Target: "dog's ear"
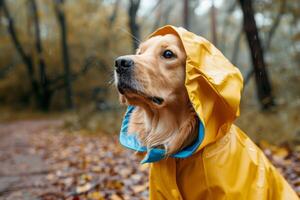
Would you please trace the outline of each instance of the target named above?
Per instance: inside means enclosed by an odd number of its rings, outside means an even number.
[[[197,129],[199,124],[198,122],[199,122],[197,115],[194,110],[195,109],[191,108],[191,111],[186,119],[181,125],[177,133],[176,132],[166,146],[166,152],[167,156],[177,152],[190,145],[196,140],[198,133]]]

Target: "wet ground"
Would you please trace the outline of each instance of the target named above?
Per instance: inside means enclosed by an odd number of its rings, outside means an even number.
[[[63,121],[59,120],[27,120],[0,123],[0,199],[14,200],[21,199],[67,199],[78,200],[82,199],[99,200],[109,199],[116,200],[132,200],[147,199],[148,195],[148,166],[139,164],[139,158],[132,152],[124,149],[119,144],[116,136],[110,136],[99,133],[98,135],[85,135],[82,130],[71,133],[61,128]],[[266,142],[261,142],[260,145],[268,157],[298,193],[300,196],[300,148],[296,147],[293,151],[287,146],[279,146],[271,145]]]
[[[31,200],[37,198],[40,190],[50,189],[49,185],[44,184],[45,182],[45,176],[50,170],[44,159],[38,154],[36,154],[32,145],[31,140],[35,135],[40,133],[40,131],[47,129],[50,127],[57,127],[61,125],[61,121],[48,121],[23,121],[11,123],[0,124],[0,158],[1,162],[0,169],[0,198],[7,199],[26,199]]]

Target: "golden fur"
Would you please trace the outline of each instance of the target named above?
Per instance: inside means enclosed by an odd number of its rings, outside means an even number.
[[[128,131],[130,133],[134,132],[138,134],[141,143],[149,148],[165,148],[167,155],[175,153],[192,143],[197,138],[198,121],[197,116],[191,104],[184,84],[185,78],[185,69],[186,55],[182,45],[178,37],[172,34],[161,36],[155,36],[142,43],[137,51],[136,55],[130,55],[126,56],[134,61],[133,74],[131,84],[136,89],[126,91],[120,95],[120,101],[128,105],[132,105],[136,106],[131,118]],[[163,99],[163,103],[159,104],[153,102],[149,97],[159,97]],[[163,55],[166,50],[172,51],[174,55],[172,58],[165,58]],[[119,77],[115,74],[116,85]]]

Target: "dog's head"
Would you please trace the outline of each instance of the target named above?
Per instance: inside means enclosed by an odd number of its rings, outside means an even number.
[[[180,40],[176,35],[170,34],[152,37],[141,44],[135,55],[128,55],[117,58],[115,62],[115,81],[121,97],[122,101],[130,105],[149,106],[153,108],[157,108],[169,105],[173,102],[178,100],[178,98],[188,98],[184,88],[185,70],[186,55]]]
[[[129,126],[130,131],[139,133],[140,142],[149,148],[157,147],[166,149],[167,154],[174,153],[188,145],[196,138],[197,117],[190,103],[187,91],[185,87],[185,76],[186,54],[182,44],[177,35],[172,34],[153,36],[141,44],[135,55],[122,56],[116,59],[115,64],[115,81],[121,97],[121,102],[131,105],[138,106],[140,109],[134,113]]]
[[[138,133],[141,143],[149,148],[161,147],[165,148],[167,154],[175,153],[189,145],[196,139],[202,139],[197,145],[200,145],[197,151],[214,142],[223,135],[227,133],[231,126],[234,120],[239,114],[239,107],[242,85],[242,76],[238,69],[231,64],[217,48],[203,37],[194,34],[182,28],[168,25],[159,29],[152,34],[150,38],[140,45],[136,55],[131,55],[119,57],[116,61],[115,81],[120,93],[121,100],[129,105],[135,105],[134,110],[130,115],[130,120],[126,120],[126,131],[128,127],[128,133]],[[203,125],[202,133],[200,125]],[[200,137],[198,138],[197,129]],[[204,128],[207,134],[204,134]]]

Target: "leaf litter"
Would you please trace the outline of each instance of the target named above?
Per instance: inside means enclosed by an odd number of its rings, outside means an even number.
[[[42,178],[37,181],[33,181],[28,185],[19,185],[0,191],[0,197],[13,193],[17,194],[21,191],[26,191],[26,188],[35,188],[35,195],[40,199],[95,200],[139,200],[148,199],[148,164],[141,165],[139,155],[122,147],[119,143],[116,135],[113,136],[105,134],[91,135],[82,134],[81,131],[70,132],[55,126],[52,128],[41,128],[26,135],[29,142],[28,149],[29,154],[40,156],[48,167],[46,169],[35,173],[41,175]],[[300,146],[296,146],[293,150],[287,145],[276,146],[272,145],[265,141],[260,141],[259,145],[270,160],[285,177],[300,197]],[[18,199],[11,195],[10,195],[11,199]]]

